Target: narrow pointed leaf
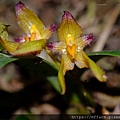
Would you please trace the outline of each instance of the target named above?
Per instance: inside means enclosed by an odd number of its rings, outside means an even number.
[[[119,49],[117,50],[111,50],[101,51],[88,53],[88,56],[103,55],[109,56],[113,56],[120,57],[120,50]]]

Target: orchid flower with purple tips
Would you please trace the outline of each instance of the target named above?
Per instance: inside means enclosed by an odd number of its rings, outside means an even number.
[[[0,39],[1,44],[3,45],[8,52],[14,56],[23,56],[27,55],[40,53],[45,46],[46,44],[46,40],[49,39],[53,32],[55,31],[56,27],[54,24],[49,27],[51,28],[46,28],[44,25],[34,12],[30,10],[21,2],[20,2],[15,5],[16,16],[18,24],[22,30],[27,34],[25,35],[17,38],[13,41],[6,40],[2,39]]]
[[[60,26],[58,30],[58,33],[59,41],[57,42],[50,43],[47,45],[49,50],[54,54],[56,53],[61,54],[62,58],[61,57],[61,62],[58,74],[59,83],[62,90],[62,94],[64,94],[66,89],[65,82],[64,78],[66,71],[73,70],[73,69],[75,65],[79,68],[90,68],[98,80],[102,82],[106,81],[106,77],[103,71],[89,58],[83,50],[85,47],[85,46],[89,45],[92,41],[94,39],[93,34],[83,35],[82,37],[82,30],[80,26],[77,23],[73,17],[69,12],[65,11],[64,10],[64,14],[62,17],[62,21]]]

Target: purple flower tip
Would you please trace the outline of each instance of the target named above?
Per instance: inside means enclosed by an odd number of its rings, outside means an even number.
[[[54,32],[58,27],[54,24],[53,23],[50,27],[50,31]]]
[[[94,39],[94,37],[92,33],[85,35],[82,36],[83,40],[87,40],[88,44],[90,44]]]
[[[52,50],[53,46],[53,43],[48,43],[47,46],[49,50]]]
[[[90,42],[94,40],[94,37],[92,33],[91,33],[87,35],[86,38],[86,39],[90,41]]]
[[[71,15],[72,14],[67,11],[64,11],[64,13],[62,17],[62,18],[67,19],[73,19],[73,16]]]
[[[15,7],[15,11],[17,11],[21,9],[22,11],[25,6],[20,0],[19,3],[17,3]]]

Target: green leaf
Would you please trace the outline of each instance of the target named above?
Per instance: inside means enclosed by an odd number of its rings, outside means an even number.
[[[56,91],[60,93],[61,91],[60,86],[58,84],[58,77],[56,76],[48,76],[47,79],[50,83],[55,89]]]
[[[1,53],[0,54],[0,68],[1,68],[7,64],[16,60],[18,60],[18,58],[15,58],[5,54]]]
[[[117,50],[109,50],[103,51],[93,52],[86,54],[89,56],[101,55],[112,56],[120,57],[120,50],[119,49]]]
[[[29,118],[24,115],[21,115],[17,116],[15,120],[31,120]]]
[[[0,51],[4,49],[4,48],[0,42]]]
[[[26,113],[25,115],[18,115],[15,120],[35,120],[34,115],[30,113]]]

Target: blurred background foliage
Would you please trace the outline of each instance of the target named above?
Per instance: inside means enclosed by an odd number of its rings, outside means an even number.
[[[57,80],[57,72],[54,68],[43,61],[39,58],[24,58],[18,59],[9,57],[9,61],[6,62],[6,56],[0,54],[0,92],[0,114],[1,118],[5,117],[6,113],[10,119],[16,119],[14,114],[61,114],[59,113],[68,114],[120,114],[120,63],[119,54],[117,57],[109,56],[103,57],[95,56],[91,56],[97,63],[106,73],[108,79],[106,83],[101,83],[95,78],[90,70],[86,69],[78,69],[76,66],[73,71],[67,72],[66,76],[66,80],[67,90],[65,95],[61,95]],[[54,23],[59,26],[64,11],[69,11],[75,18],[83,30],[83,34],[93,33],[96,38],[90,46],[85,48],[86,53],[97,51],[110,50],[115,50],[120,49],[120,1],[118,0],[60,0],[21,0],[28,8],[34,11],[47,27]],[[14,40],[17,36],[21,36],[25,33],[18,27],[16,19],[14,7],[20,1],[16,0],[0,0],[0,22],[4,24],[10,25],[8,30],[9,36],[9,40]],[[48,42],[51,41],[56,41],[58,40],[56,32],[55,32]],[[2,51],[4,49],[0,47]],[[33,119],[31,118],[25,118],[28,119]],[[10,63],[6,65],[6,63]],[[21,120],[24,118],[20,118]]]

